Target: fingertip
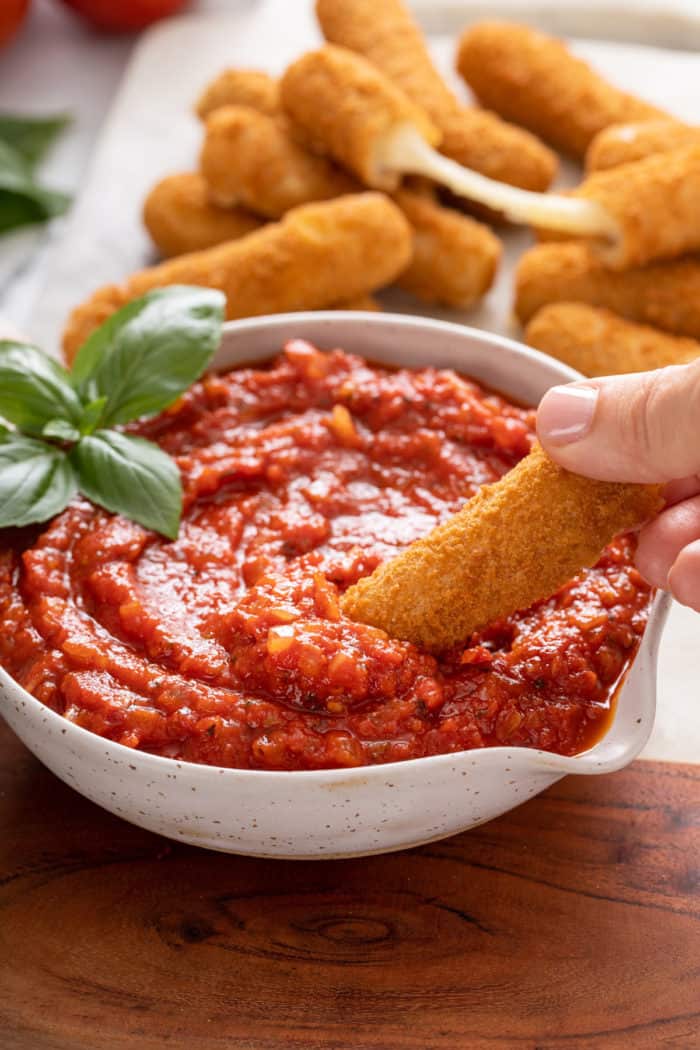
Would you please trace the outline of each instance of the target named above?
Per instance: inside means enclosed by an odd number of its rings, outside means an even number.
[[[593,422],[599,391],[593,386],[582,383],[572,383],[553,387],[545,393],[537,411],[537,430],[539,439],[544,448],[557,447],[570,444],[580,440],[590,431]]]
[[[665,589],[669,589],[669,572],[683,550],[700,539],[700,496],[695,497],[667,507],[640,530],[635,558],[635,564],[646,580],[654,586]]]
[[[681,550],[668,573],[668,586],[675,599],[683,605],[700,612],[700,540],[696,540]]]
[[[673,560],[658,539],[652,523],[641,530],[639,535],[637,548],[635,554],[635,566],[644,578],[651,586],[662,589],[668,589],[668,576]]]

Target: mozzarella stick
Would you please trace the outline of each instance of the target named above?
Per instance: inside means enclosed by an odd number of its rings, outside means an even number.
[[[613,123],[653,119],[666,116],[661,110],[611,85],[584,62],[574,57],[561,41],[525,26],[509,22],[487,21],[470,26],[463,34],[458,45],[457,68],[480,102],[503,117],[525,127],[562,151],[580,159],[596,134]]]
[[[439,131],[425,113],[369,63],[344,48],[328,45],[321,49],[305,54],[288,68],[280,82],[280,95],[283,106],[312,148],[322,154],[328,154],[372,188],[394,191],[398,188],[402,173],[385,164],[382,155],[383,142],[398,128],[409,126],[429,145],[435,145],[440,139]]]
[[[550,460],[538,445],[531,453],[495,484],[484,486],[463,509],[350,588],[342,600],[343,613],[431,651],[440,651],[467,640],[473,631],[551,596],[578,572],[595,564],[606,545],[618,534],[638,526],[662,506],[659,487],[594,481],[568,472]]]
[[[414,254],[410,264],[396,281],[400,287],[427,302],[436,302],[450,307],[467,308],[483,296],[492,285],[501,255],[501,243],[487,226],[455,210],[446,208],[424,196],[401,189],[393,196],[414,230]]]
[[[337,195],[336,180],[341,179],[352,186],[352,181],[324,158],[307,152],[291,138],[288,131],[280,122],[248,109],[224,107],[208,117],[206,138],[201,157],[201,166],[212,196],[223,205],[228,201],[241,201],[260,214],[281,216],[293,205]],[[458,307],[469,307],[486,292],[492,283],[500,256],[500,242],[485,225],[403,189],[394,197],[414,229],[414,258],[397,282],[400,286],[423,300]]]
[[[700,257],[690,256],[673,262],[659,263],[622,272],[609,271],[581,242],[539,244],[520,258],[516,273],[515,312],[522,323],[527,322],[537,310],[548,303],[564,301],[580,301],[607,308],[630,320],[653,325],[670,333],[700,339]]]
[[[170,175],[154,185],[143,204],[143,222],[158,252],[165,258],[205,249],[227,241],[234,240],[258,228],[262,223],[261,219],[242,208],[220,208],[209,199],[205,181],[199,173],[192,172]]]
[[[285,121],[271,117],[247,107],[227,106],[215,110],[207,119],[204,143],[200,155],[200,168],[213,201],[222,206],[240,205],[268,218],[281,218],[288,210],[302,204],[325,200],[357,191],[360,187],[352,178],[323,156],[312,154],[294,140]]]
[[[121,285],[102,288],[71,313],[64,333],[63,352],[70,362],[84,340],[114,310],[154,288],[175,284],[201,285],[220,289],[227,296],[227,317],[231,319],[288,311],[321,309],[356,296],[362,296],[393,281],[409,262],[412,250],[411,229],[398,207],[382,194],[364,193],[292,209],[281,222],[271,223],[241,239],[199,252],[188,254],[134,274]]]
[[[440,150],[459,163],[494,179],[530,190],[543,191],[549,186],[556,170],[556,157],[532,135],[500,120],[495,114],[464,106],[449,88],[434,66],[421,31],[402,0],[316,0],[316,13],[325,38],[330,42],[361,54],[394,83],[417,105],[423,108],[443,134]]]
[[[427,197],[424,188],[417,192],[399,191],[394,198],[411,225],[414,235],[414,252],[412,261],[396,282],[403,288],[426,302],[436,302],[449,306],[466,308],[480,298],[492,284],[501,254],[501,243],[488,227]],[[154,242],[165,258],[215,246],[238,237],[261,225],[261,220],[240,208],[224,208],[208,201],[203,176],[192,173],[168,177],[151,190],[144,208],[144,221]],[[378,304],[365,298],[358,305],[336,304],[339,309],[378,310]]]
[[[656,155],[617,168],[592,174],[571,196],[593,201],[612,219],[614,230],[609,236],[594,237],[593,248],[608,267],[622,269],[643,265],[656,260],[669,259],[700,249],[700,145]]]
[[[433,148],[441,135],[432,122],[407,96],[363,57],[338,46],[327,45],[323,48],[306,54],[289,67],[280,84],[280,97],[284,108],[313,150],[329,155],[371,187],[391,191],[397,189],[403,174],[423,175],[513,220],[587,236],[611,237],[618,230],[610,215],[593,200],[534,193],[490,179],[475,171],[462,167]]]
[[[195,110],[200,119],[204,120],[215,110],[223,106],[230,105],[248,106],[268,115],[275,115],[280,110],[278,87],[276,79],[261,71],[230,68],[225,70],[207,85],[197,102]]]
[[[439,151],[461,165],[495,180],[534,192],[543,192],[551,185],[559,165],[556,155],[531,133],[504,121],[489,110],[463,106],[455,115],[445,117],[439,125],[443,136]]]
[[[700,357],[700,341],[670,335],[650,326],[633,323],[625,320],[608,310],[574,302],[561,302],[542,307],[531,319],[525,330],[525,342],[534,347],[564,362],[588,377],[640,372],[677,364],[685,364]]]
[[[600,131],[591,142],[586,153],[585,165],[588,172],[607,170],[657,154],[693,146],[700,146],[700,128],[669,119],[665,119],[613,125]]]

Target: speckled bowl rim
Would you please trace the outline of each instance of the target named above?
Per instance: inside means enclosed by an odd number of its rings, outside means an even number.
[[[158,767],[197,770],[198,775],[256,778],[264,778],[266,782],[304,780],[330,786],[349,786],[358,777],[363,780],[383,779],[397,768],[433,770],[452,764],[456,758],[476,754],[509,757],[517,755],[530,761],[534,769],[561,774],[597,775],[620,769],[634,759],[644,747],[653,727],[654,704],[636,738],[611,758],[602,760],[597,757],[618,716],[614,714],[605,733],[592,747],[571,757],[519,746],[476,748],[382,764],[314,770],[263,770],[223,767],[156,755],[118,743],[75,724],[45,705],[22,687],[0,665],[0,689],[8,695],[19,692],[21,705],[28,705],[77,744],[81,740],[99,742],[108,750],[137,762],[145,769]],[[269,359],[281,349],[281,342],[274,343],[275,333],[297,328],[296,338],[320,339],[320,333],[310,334],[308,328],[331,330],[340,323],[350,323],[392,334],[408,329],[420,329],[427,335],[440,332],[481,344],[549,368],[556,382],[566,382],[582,378],[581,374],[550,357],[514,340],[479,329],[440,320],[410,315],[335,310],[279,314],[228,322],[224,325],[224,339],[209,371],[232,370]],[[225,349],[226,336],[230,333],[241,334],[265,332],[272,339],[269,352],[241,359],[238,365],[217,367],[217,359]],[[659,591],[652,601],[649,618],[640,647],[650,635],[649,659],[655,672],[659,642],[671,603],[669,595]],[[617,689],[621,698],[625,687],[624,679]],[[508,397],[507,382],[498,388]]]

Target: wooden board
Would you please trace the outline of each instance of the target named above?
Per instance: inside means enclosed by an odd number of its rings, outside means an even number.
[[[643,762],[610,777],[569,779],[505,817],[458,837],[405,853],[339,862],[270,862],[216,854],[176,845],[113,818],[68,789],[37,762],[4,726],[0,726],[0,1047],[4,1050],[283,1050],[590,1050],[700,1047],[700,767]]]

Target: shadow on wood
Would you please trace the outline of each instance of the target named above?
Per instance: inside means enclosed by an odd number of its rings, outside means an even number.
[[[584,1050],[700,1047],[699,895],[700,767],[641,762],[609,778],[571,778],[501,819],[452,839],[408,852],[372,858],[318,863],[257,860],[211,853],[175,844],[121,822],[75,794],[39,765],[5,727],[0,727],[0,1044],[3,1050],[172,1050],[224,1048],[330,1050]]]

